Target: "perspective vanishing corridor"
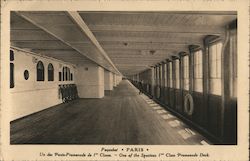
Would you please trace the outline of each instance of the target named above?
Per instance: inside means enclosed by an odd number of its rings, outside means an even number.
[[[10,14],[10,46],[8,58],[9,87],[7,91],[9,95],[8,109],[10,128],[10,144],[143,144],[166,145],[199,145],[204,144],[227,145],[237,145],[238,129],[238,97],[237,90],[238,74],[237,70],[238,62],[238,30],[237,25],[238,19],[236,11],[82,11],[18,11],[12,10]]]
[[[69,103],[55,106],[16,121],[11,123],[11,144],[126,144],[167,145],[200,145],[206,143],[201,135],[196,132],[191,133],[186,129],[189,127],[180,121],[176,126],[174,123],[178,118],[172,116],[170,112],[163,110],[163,108],[158,105],[152,105],[145,100],[146,96],[138,94],[138,90],[126,80],[123,80],[117,88],[102,99],[79,99]]]

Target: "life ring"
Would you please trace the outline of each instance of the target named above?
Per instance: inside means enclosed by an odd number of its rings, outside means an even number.
[[[186,94],[184,100],[184,107],[185,113],[189,115],[190,117],[193,113],[194,109],[194,105],[192,95],[188,94]]]

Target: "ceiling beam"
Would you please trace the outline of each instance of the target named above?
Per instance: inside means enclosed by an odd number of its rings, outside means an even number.
[[[220,27],[214,26],[179,26],[151,26],[133,25],[89,25],[90,30],[93,32],[105,32],[110,31],[115,32],[113,31],[126,32],[157,32],[176,33],[184,34],[186,33],[195,35],[196,34],[205,34],[220,35],[224,33],[224,29]]]
[[[152,57],[159,56],[163,56],[167,55],[171,54],[170,55],[174,53],[168,52],[157,52],[154,54],[150,54],[149,52],[141,53],[134,53],[136,52],[132,53],[134,52],[130,53],[130,52],[125,53],[121,53],[117,52],[118,53],[111,53],[109,54],[110,58],[113,57],[125,57],[123,56],[128,57],[150,57],[154,56]]]
[[[120,64],[118,63],[123,64],[135,64],[139,63],[145,65],[151,65],[153,62],[153,64],[161,61],[159,60],[146,60],[142,61],[134,60],[124,60],[126,61],[121,60],[117,60],[113,62],[116,64]]]
[[[186,46],[190,45],[191,44],[177,43],[179,42],[174,43],[158,42],[102,42],[101,45],[104,46],[112,45],[121,46],[133,46],[140,45],[155,46],[162,46],[160,45],[169,46],[173,46],[177,48],[181,46],[187,45]]]
[[[110,71],[115,73],[120,74],[118,70],[103,56],[100,51],[93,51],[96,53],[90,53],[86,52],[83,48],[79,48],[70,42],[75,39],[76,36],[79,40],[79,36],[84,39],[85,41],[84,36],[85,38],[87,33],[83,32],[82,28],[81,27],[83,26],[77,26],[74,28],[74,32],[69,28],[65,28],[65,26],[60,26],[54,25],[50,23],[50,25],[47,23],[52,21],[52,19],[50,16],[44,15],[43,14],[38,17],[31,12],[28,12],[23,11],[19,12],[15,12],[27,21],[39,28],[43,31],[45,31],[45,34],[49,35],[64,43],[68,46],[77,51],[81,54],[97,64],[106,69]],[[78,25],[84,23],[80,16],[79,16],[77,12],[71,12],[69,14],[73,20],[77,20],[78,23],[75,25]],[[40,19],[42,17],[41,16],[44,16],[42,23]],[[67,13],[66,15],[64,11],[63,13],[67,18]],[[96,45],[92,44],[93,48]],[[85,26],[86,31],[87,30],[87,26]],[[90,34],[89,31],[88,34]]]
[[[135,67],[145,67],[149,65],[141,64],[136,63],[138,64],[130,64],[118,63],[114,63],[119,67],[117,68],[126,67],[132,67],[130,66]]]
[[[146,53],[149,52],[149,49],[105,49],[108,54],[109,52],[110,57],[112,57],[114,55],[136,55],[138,56],[143,54],[140,52],[144,51],[147,52],[144,54],[146,55],[150,55],[150,53]],[[180,53],[181,52],[187,52],[187,53],[189,52],[188,48],[184,48],[182,49],[159,49],[155,50],[156,52],[152,55],[156,56],[154,55],[161,55],[159,56],[166,55],[175,55]]]
[[[119,71],[108,56],[97,40],[87,25],[81,17],[78,12],[74,11],[68,11],[69,16],[74,20],[74,21],[86,35],[90,40],[98,49],[100,52],[104,57],[118,73],[120,73]]]
[[[176,38],[182,38],[190,40],[190,39],[195,38],[199,38],[201,39],[208,35],[212,35],[211,34],[201,33],[195,33],[197,34],[192,33],[184,32],[186,33],[174,32],[176,33],[172,32],[142,32],[136,31],[134,32],[130,31],[126,32],[114,31],[102,31],[98,32],[93,32],[96,36],[98,40],[98,37],[111,37],[109,36],[118,37],[131,37],[136,38],[134,37],[147,38],[147,37],[149,38],[153,37],[158,38],[169,38],[167,39]],[[218,34],[216,34],[216,36],[221,36]],[[223,35],[222,33],[221,35]]]
[[[49,41],[51,40],[58,41],[58,39],[49,34],[42,30],[24,30],[20,31],[16,30],[11,30],[10,34],[11,38],[10,36],[11,41],[28,41],[26,40],[31,41]]]
[[[107,53],[109,53],[109,55],[122,55],[126,54],[127,55],[142,55],[142,51],[145,52],[149,52],[149,50],[142,50],[128,49],[124,50],[118,49],[113,49],[111,50],[106,50]],[[157,53],[160,54],[164,54],[171,53],[171,51],[173,52],[177,50],[175,49],[171,50],[169,49],[167,50],[157,50]]]
[[[193,37],[191,38],[178,38],[174,37],[170,38],[162,37],[134,37],[126,36],[128,37],[122,36],[116,36],[118,37],[112,36],[96,36],[97,39],[100,43],[105,42],[139,42],[151,42],[155,43],[160,42],[168,43],[181,44],[188,44],[186,45],[195,44],[202,44],[202,38]]]
[[[83,56],[83,55],[76,51],[71,49],[72,50],[57,49],[32,49],[33,52],[42,53],[48,53],[58,55],[71,55],[73,56],[78,55]]]
[[[65,49],[72,50],[72,48],[67,45],[66,45],[60,41],[46,41],[42,42],[42,43],[38,41],[39,42],[35,41],[29,42],[23,42],[16,41],[12,42],[13,45],[21,48],[25,48],[38,49],[59,49],[63,50]]]
[[[146,51],[153,50],[157,51],[161,50],[172,51],[186,51],[188,48],[184,46],[182,47],[177,48],[169,46],[149,46],[145,45],[131,46],[127,47],[123,46],[110,45],[108,46],[103,46],[103,47],[106,51],[110,50],[114,50],[118,49],[121,50],[141,50]],[[91,46],[87,46],[86,44],[86,46],[82,45],[82,48],[86,48],[86,51],[93,48]]]
[[[170,50],[168,49],[173,50],[185,50],[189,47],[186,45],[171,45],[157,44],[146,43],[142,44],[129,44],[126,46],[122,44],[113,44],[103,45],[103,48],[106,49],[110,50],[115,49],[119,49],[123,50],[124,48],[124,50],[128,49],[128,50],[132,49],[141,50]]]

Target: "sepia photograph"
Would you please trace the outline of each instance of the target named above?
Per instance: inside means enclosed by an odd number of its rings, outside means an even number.
[[[22,12],[12,11],[10,25],[10,89],[12,116],[10,135],[10,144],[138,144],[175,145],[230,144],[237,144],[237,20],[237,12],[111,12],[57,11]]]
[[[228,160],[234,155],[236,160],[246,160],[248,156],[249,116],[248,112],[249,104],[249,57],[249,35],[249,31],[244,33],[242,29],[245,13],[239,9],[242,5],[236,5],[232,2],[222,8],[218,7],[200,9],[192,6],[187,9],[171,9],[165,5],[166,9],[149,9],[141,7],[131,9],[109,8],[99,1],[95,3],[104,5],[104,9],[94,9],[92,3],[84,7],[65,7],[66,3],[54,10],[52,4],[61,4],[55,2],[41,3],[41,8],[34,8],[24,2],[15,3],[17,7],[7,3],[1,15],[1,34],[1,43],[1,78],[1,145],[3,160],[7,158],[12,160],[27,159],[21,154],[29,149],[28,159],[49,160],[53,159],[58,160],[120,160],[167,160],[171,159],[182,160],[210,160],[222,155],[221,160]],[[238,159],[241,150],[243,157]],[[215,6],[217,2],[210,2]],[[237,152],[230,154],[230,150]],[[3,42],[3,36],[7,41]]]

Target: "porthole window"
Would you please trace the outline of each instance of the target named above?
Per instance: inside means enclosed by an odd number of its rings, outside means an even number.
[[[24,72],[24,79],[27,80],[29,79],[29,72],[30,71],[26,70]]]
[[[44,81],[44,66],[42,62],[40,61],[38,61],[37,66],[37,81]]]

